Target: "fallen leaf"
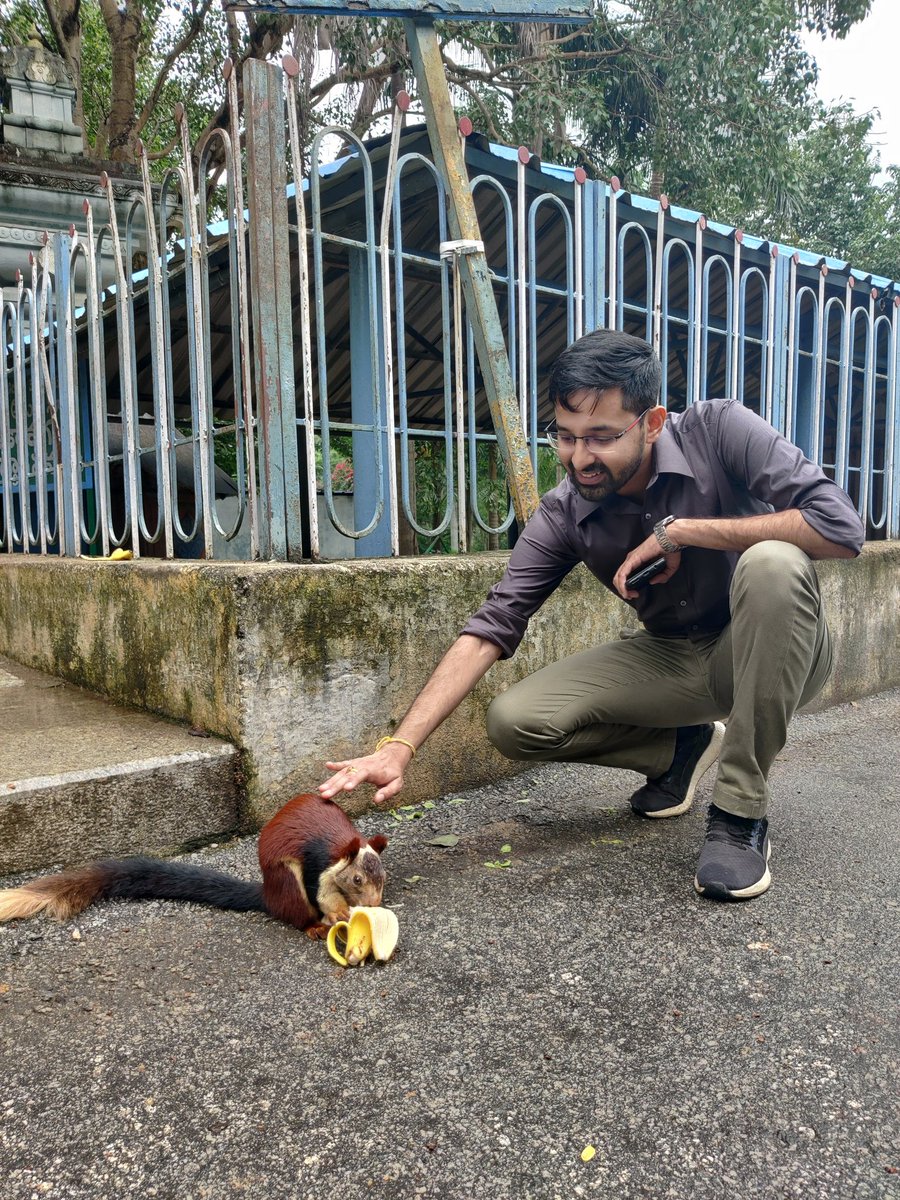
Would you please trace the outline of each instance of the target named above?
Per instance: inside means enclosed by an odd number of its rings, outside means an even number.
[[[752,942],[747,944],[747,948],[751,950],[760,950],[769,951],[773,949],[772,945],[767,942]]]
[[[599,839],[602,844],[611,844],[615,845],[623,843],[623,839],[603,837]]]
[[[433,801],[428,800],[428,801],[423,802],[422,807],[423,809],[428,810],[432,809],[436,806]]]
[[[456,846],[459,842],[459,837],[454,834],[441,834],[429,840],[428,844],[443,847],[451,848]]]
[[[424,878],[420,875],[413,875],[404,879],[404,882],[411,884],[415,884],[421,881]]]
[[[594,1157],[596,1153],[596,1148],[592,1145],[587,1145],[581,1152],[581,1156],[582,1161],[587,1162],[591,1161]]]
[[[511,859],[504,859],[506,860],[487,861],[484,863],[484,867],[496,869],[503,869],[511,867]]]
[[[500,852],[502,854],[507,854],[511,853],[512,848],[510,844],[506,844],[501,847]]]
[[[8,983],[0,983],[0,994],[5,994],[9,993],[11,984],[10,986]]]

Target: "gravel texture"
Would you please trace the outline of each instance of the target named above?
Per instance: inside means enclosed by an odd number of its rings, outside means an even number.
[[[368,816],[359,823],[365,833],[389,833],[387,901],[400,917],[400,947],[391,963],[343,971],[320,945],[260,914],[233,914],[162,902],[105,904],[62,926],[41,918],[0,928],[0,1199],[150,1197],[221,1200],[231,1196],[293,1200],[417,1197],[566,1200],[573,1197],[881,1200],[900,1196],[900,786],[897,781],[900,691],[798,718],[772,774],[773,888],[754,903],[724,906],[697,898],[691,885],[712,775],[706,778],[691,813],[674,821],[640,821],[627,806],[639,777],[596,767],[552,765],[424,807]],[[190,856],[248,878],[255,876],[255,841],[249,838]],[[459,835],[453,849],[428,844],[445,832]]]

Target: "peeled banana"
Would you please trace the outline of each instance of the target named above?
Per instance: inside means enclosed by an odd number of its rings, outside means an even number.
[[[133,551],[121,548],[115,548],[109,556],[101,556],[81,555],[78,557],[91,561],[111,561],[115,562],[122,561],[127,561],[133,559]]]
[[[351,908],[348,920],[338,922],[329,928],[327,939],[327,948],[332,958],[344,967],[359,965],[371,954],[376,961],[386,961],[393,955],[399,936],[399,925],[396,915],[392,910],[381,907],[360,906]],[[344,954],[337,948],[339,938],[344,944]]]

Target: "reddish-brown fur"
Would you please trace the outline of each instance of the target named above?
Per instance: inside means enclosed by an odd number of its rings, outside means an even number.
[[[275,815],[261,831],[258,850],[260,866],[264,872],[275,863],[288,858],[300,858],[304,849],[313,838],[326,838],[332,850],[331,863],[342,857],[353,857],[363,844],[368,844],[380,854],[387,844],[387,839],[381,835],[365,842],[343,810],[334,802],[313,794],[303,794],[293,798]]]
[[[258,853],[263,877],[261,901],[272,916],[321,937],[326,927],[352,903],[379,903],[385,875],[378,860],[365,853],[358,865],[355,860],[360,851],[369,848],[380,856],[388,841],[382,834],[368,840],[361,837],[345,813],[334,802],[308,793],[289,801],[261,830]],[[79,913],[96,899],[109,895],[134,898],[167,897],[242,909],[260,907],[258,891],[254,898],[252,885],[237,882],[215,871],[205,871],[206,883],[199,881],[204,869],[147,859],[104,862],[36,879],[20,888],[0,891],[0,920],[28,917],[45,910],[62,919]],[[175,890],[167,885],[174,873],[180,879]],[[340,863],[340,870],[352,863],[352,869],[337,873],[331,869]],[[316,902],[331,908],[331,912],[322,912]],[[306,895],[304,876],[312,894]]]
[[[322,915],[314,903],[315,897],[305,896],[289,863],[300,869],[314,842],[328,844],[327,860],[318,865],[324,869],[342,860],[352,860],[363,846],[367,845],[380,854],[387,845],[387,839],[381,834],[368,841],[360,836],[350,820],[338,805],[315,794],[302,794],[289,801],[261,831],[258,852],[263,879],[263,897],[267,910],[274,916],[299,928],[320,930]]]

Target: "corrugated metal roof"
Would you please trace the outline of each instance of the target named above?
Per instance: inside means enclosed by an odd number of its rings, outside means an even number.
[[[407,160],[402,179],[402,235],[404,249],[427,261],[407,267],[405,344],[410,422],[421,427],[443,428],[445,421],[443,345],[446,330],[437,275],[427,264],[438,261],[437,209],[432,174],[415,156],[431,157],[426,129],[421,124],[403,131],[400,154]],[[349,420],[351,395],[349,266],[347,248],[323,243],[323,330],[329,406],[332,418]],[[214,408],[223,421],[234,404],[233,378],[239,367],[233,356],[227,227],[219,224],[209,230],[210,357]],[[365,240],[367,225],[363,169],[357,152],[319,168],[323,229],[344,238]],[[185,298],[182,245],[178,245],[169,263],[171,340],[170,365],[176,412],[186,419],[190,409],[191,379],[188,309]],[[564,221],[551,205],[539,211],[535,238],[537,275],[543,284],[565,288]],[[491,142],[476,134],[466,140],[466,155],[471,175],[488,172],[505,189],[514,207],[519,150]],[[564,300],[537,295],[537,364],[539,381],[569,339]],[[140,408],[150,412],[154,387],[147,306],[146,272],[135,275],[136,373]],[[475,197],[489,264],[501,276],[507,271],[504,206],[484,188]],[[544,191],[570,201],[575,187],[574,169],[541,162],[533,156],[525,173],[529,201]],[[780,254],[797,254],[801,266],[817,268],[823,262],[833,275],[849,275],[868,286],[900,291],[892,281],[864,273],[844,263],[778,244]],[[646,287],[642,247],[635,236],[625,243],[623,292],[639,303]],[[670,406],[678,408],[680,392],[686,391],[684,352],[675,329],[669,348]],[[115,397],[119,384],[119,358],[114,316],[108,307],[104,342],[108,392]],[[382,183],[389,150],[387,135],[365,144],[373,168],[376,214],[380,212]],[[660,202],[630,193],[619,195],[629,206],[628,218],[654,229]],[[689,263],[684,255],[672,255],[672,296],[683,295],[686,319]],[[772,252],[772,244],[750,234],[742,234],[742,253],[760,261]],[[748,328],[761,327],[765,302],[749,288],[747,310]],[[294,344],[297,391],[301,391],[300,303],[295,296]],[[668,211],[668,221],[694,228],[701,213],[674,205]],[[710,311],[725,313],[727,283],[711,279]],[[708,221],[705,237],[735,238],[736,227]],[[501,319],[505,327],[508,309],[505,284],[495,288]],[[488,408],[480,392],[476,412],[478,426],[489,429]],[[317,339],[313,334],[313,379],[318,390],[319,369]],[[643,318],[637,315],[628,327],[643,334]],[[715,370],[710,371],[710,394],[719,394]],[[292,235],[290,254],[296,259],[296,237]],[[541,417],[548,415],[541,387]],[[308,215],[310,210],[309,181],[305,182]]]

